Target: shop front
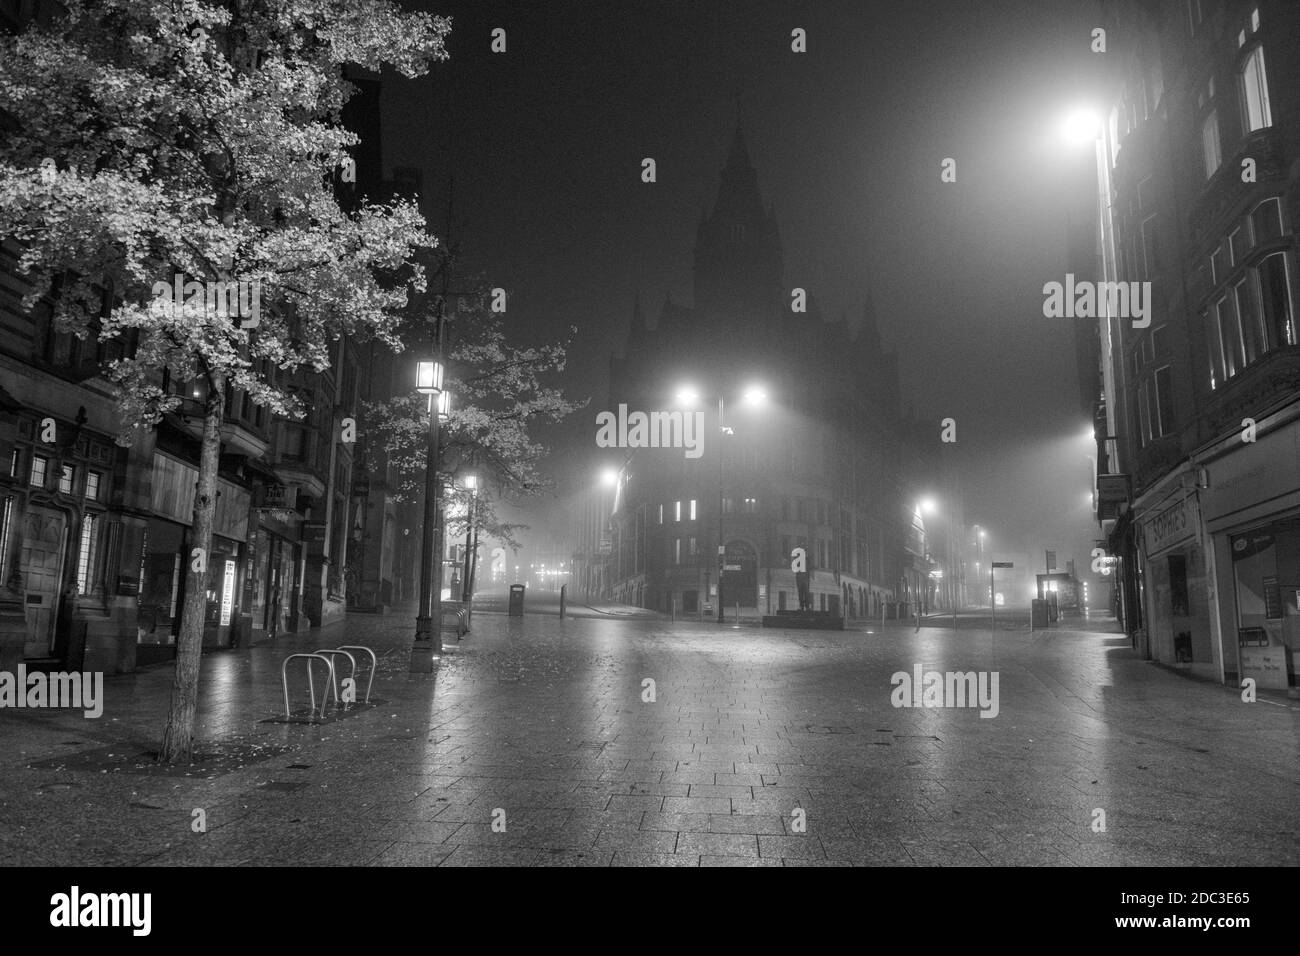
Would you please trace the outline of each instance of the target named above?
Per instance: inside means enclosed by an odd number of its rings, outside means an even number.
[[[1204,548],[1196,490],[1181,479],[1185,474],[1163,489],[1164,497],[1142,508],[1141,526],[1146,629],[1151,659],[1187,669],[1200,676],[1223,681],[1223,660],[1212,630],[1210,597],[1212,590],[1209,562]]]
[[[1278,425],[1263,419],[1260,423],[1257,442],[1239,443],[1234,451],[1206,463],[1202,470],[1206,489],[1201,492],[1207,528],[1213,538],[1217,590],[1219,595],[1217,619],[1222,630],[1227,666],[1226,680],[1234,684],[1250,677],[1258,688],[1285,690],[1295,686],[1295,661],[1300,649],[1300,484],[1300,420]]]
[[[190,526],[198,471],[194,466],[159,451],[153,458],[152,515],[147,525],[141,561],[137,619],[137,663],[144,664],[174,657],[193,545]],[[248,490],[219,478],[213,533],[208,556],[203,645],[207,647],[236,647],[244,640],[241,623],[244,589],[240,587],[246,558],[249,499]]]

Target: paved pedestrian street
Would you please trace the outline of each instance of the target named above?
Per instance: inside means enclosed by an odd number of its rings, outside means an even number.
[[[155,768],[140,756],[157,742],[170,689],[171,665],[106,679],[104,716],[87,720],[80,711],[0,710],[0,857],[10,865],[754,865],[1272,865],[1300,863],[1297,822],[1299,706],[1278,693],[1247,704],[1234,689],[1195,680],[1136,658],[1123,634],[1061,628],[1046,632],[901,626],[839,632],[780,631],[661,620],[476,613],[474,627],[435,677],[407,673],[411,614],[354,617],[325,638],[303,637],[204,657],[199,750],[209,757],[184,770]],[[373,705],[317,725],[284,722],[279,669],[285,653],[341,643],[373,645],[380,655]],[[969,685],[924,678],[930,672],[976,672]],[[956,704],[953,690],[971,690],[963,706],[897,706],[893,702]],[[306,710],[306,690],[297,674],[294,706]]]

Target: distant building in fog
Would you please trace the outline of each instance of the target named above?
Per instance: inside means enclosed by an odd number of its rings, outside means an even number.
[[[783,252],[775,215],[763,205],[743,135],[736,130],[714,207],[699,223],[694,255],[694,306],[664,301],[652,329],[638,301],[623,356],[612,359],[608,410],[677,410],[679,390],[688,385],[699,393],[693,409],[703,414],[703,455],[689,458],[680,448],[630,448],[603,452],[605,463],[619,470],[614,487],[592,490],[582,510],[586,539],[578,550],[574,579],[596,585],[610,599],[666,611],[695,614],[717,601],[719,517],[726,548],[723,596],[726,612],[750,616],[798,606],[790,552],[806,549],[814,608],[859,616],[878,614],[883,603],[915,600],[916,580],[903,576],[900,547],[910,514],[900,495],[900,429],[897,359],[883,350],[869,301],[855,334],[844,320],[826,324],[810,292],[805,312],[791,308],[806,282],[783,274]],[[756,383],[768,394],[763,407],[750,407],[741,398]],[[718,396],[723,398],[725,435],[718,429]]]

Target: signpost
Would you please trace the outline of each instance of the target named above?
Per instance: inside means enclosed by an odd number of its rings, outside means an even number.
[[[991,630],[995,630],[996,593],[994,583],[994,569],[1001,568],[1009,569],[1014,567],[1014,562],[995,562],[990,563],[990,597],[991,619]]]

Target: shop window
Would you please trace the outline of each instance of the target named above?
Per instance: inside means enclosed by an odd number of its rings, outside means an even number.
[[[673,542],[673,559],[672,563],[679,566],[682,562],[682,538],[675,538]]]
[[[1190,616],[1190,604],[1187,575],[1186,556],[1178,554],[1168,556],[1168,567],[1170,587],[1171,612],[1173,616]]]
[[[1233,229],[1229,235],[1227,244],[1229,256],[1229,265],[1235,266],[1241,263],[1244,254],[1246,250],[1245,245],[1245,231],[1239,227]]]

